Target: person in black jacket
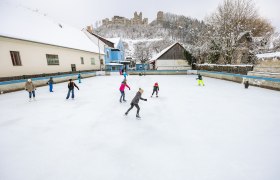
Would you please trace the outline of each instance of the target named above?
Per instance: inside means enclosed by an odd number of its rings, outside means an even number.
[[[124,114],[127,115],[128,115],[129,111],[135,106],[137,108],[137,112],[136,117],[139,118],[140,118],[139,114],[140,110],[140,108],[138,104],[140,99],[146,101],[148,100],[146,99],[141,97],[141,96],[143,93],[143,89],[139,88],[139,90],[133,99],[130,105],[132,106],[127,110],[128,111]]]
[[[72,99],[74,99],[74,87],[76,87],[79,91],[79,87],[71,80],[73,79],[69,79],[68,86],[68,93],[66,98],[67,100],[70,96],[71,91],[72,93]]]
[[[198,80],[198,83],[199,87],[201,83],[204,87],[204,81],[203,83],[202,76],[199,74],[198,73],[198,78],[195,79]]]

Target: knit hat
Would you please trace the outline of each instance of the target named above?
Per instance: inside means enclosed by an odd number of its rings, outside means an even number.
[[[30,82],[33,80],[29,79],[26,81]]]
[[[145,91],[143,89],[139,88],[139,91],[141,94]]]
[[[155,86],[158,86],[158,83],[156,81]]]

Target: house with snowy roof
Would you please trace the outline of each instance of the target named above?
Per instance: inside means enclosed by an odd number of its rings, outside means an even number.
[[[92,26],[88,26],[87,29],[83,29],[83,31],[88,37],[93,42],[98,46],[99,50],[101,50],[104,52],[104,56],[102,56],[101,61],[102,68],[103,70],[105,65],[105,69],[110,71],[119,70],[129,65],[130,61],[125,61],[124,56],[124,47],[123,43],[120,38],[105,38],[93,32],[93,30]],[[105,60],[105,64],[103,64],[103,57]]]
[[[149,62],[151,64],[151,68],[149,69],[160,70],[187,70],[191,69],[190,65],[189,65],[185,55],[185,53],[186,49],[179,43],[177,42],[164,49],[159,53],[154,56]]]
[[[125,56],[124,51],[125,51],[123,43],[121,39],[122,38],[108,38],[106,39],[114,43],[114,47],[107,47],[105,50],[105,59],[106,69],[109,70],[119,70],[122,68],[127,69],[130,63],[130,61],[125,60]],[[112,63],[116,65],[111,66]]]
[[[257,54],[256,56],[257,58],[256,65],[254,65],[254,67],[253,71],[248,72],[248,75],[255,76],[267,77],[280,78],[280,52],[271,52],[273,53],[269,53]]]
[[[104,55],[104,51],[99,51],[98,46],[93,43],[82,31],[74,28],[63,23],[58,23],[49,18],[45,15],[29,9],[18,6],[13,6],[4,3],[0,3],[0,22],[1,26],[0,31],[0,77],[7,77],[27,75],[49,74],[61,72],[99,70],[100,68],[99,55]]]

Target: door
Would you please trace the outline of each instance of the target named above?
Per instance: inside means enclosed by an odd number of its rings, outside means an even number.
[[[76,65],[75,64],[71,64],[71,68],[72,72],[76,72]]]

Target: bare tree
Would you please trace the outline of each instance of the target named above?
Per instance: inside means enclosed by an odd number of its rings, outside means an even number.
[[[264,20],[265,19],[260,18],[258,12],[254,3],[252,0],[224,0],[223,4],[219,5],[216,12],[215,12],[206,20],[213,28],[213,33],[212,40],[219,41],[216,43],[221,45],[221,54],[226,63],[233,63],[233,55],[235,51],[238,46],[238,41],[242,34],[247,32],[251,32],[253,36],[259,36],[267,34],[273,32],[273,28],[268,21]]]
[[[147,46],[147,44],[143,42],[138,42],[140,43],[135,44],[135,51],[134,55],[136,58],[137,59],[141,61],[141,63],[146,63],[151,57],[152,56],[151,51],[149,46]]]

